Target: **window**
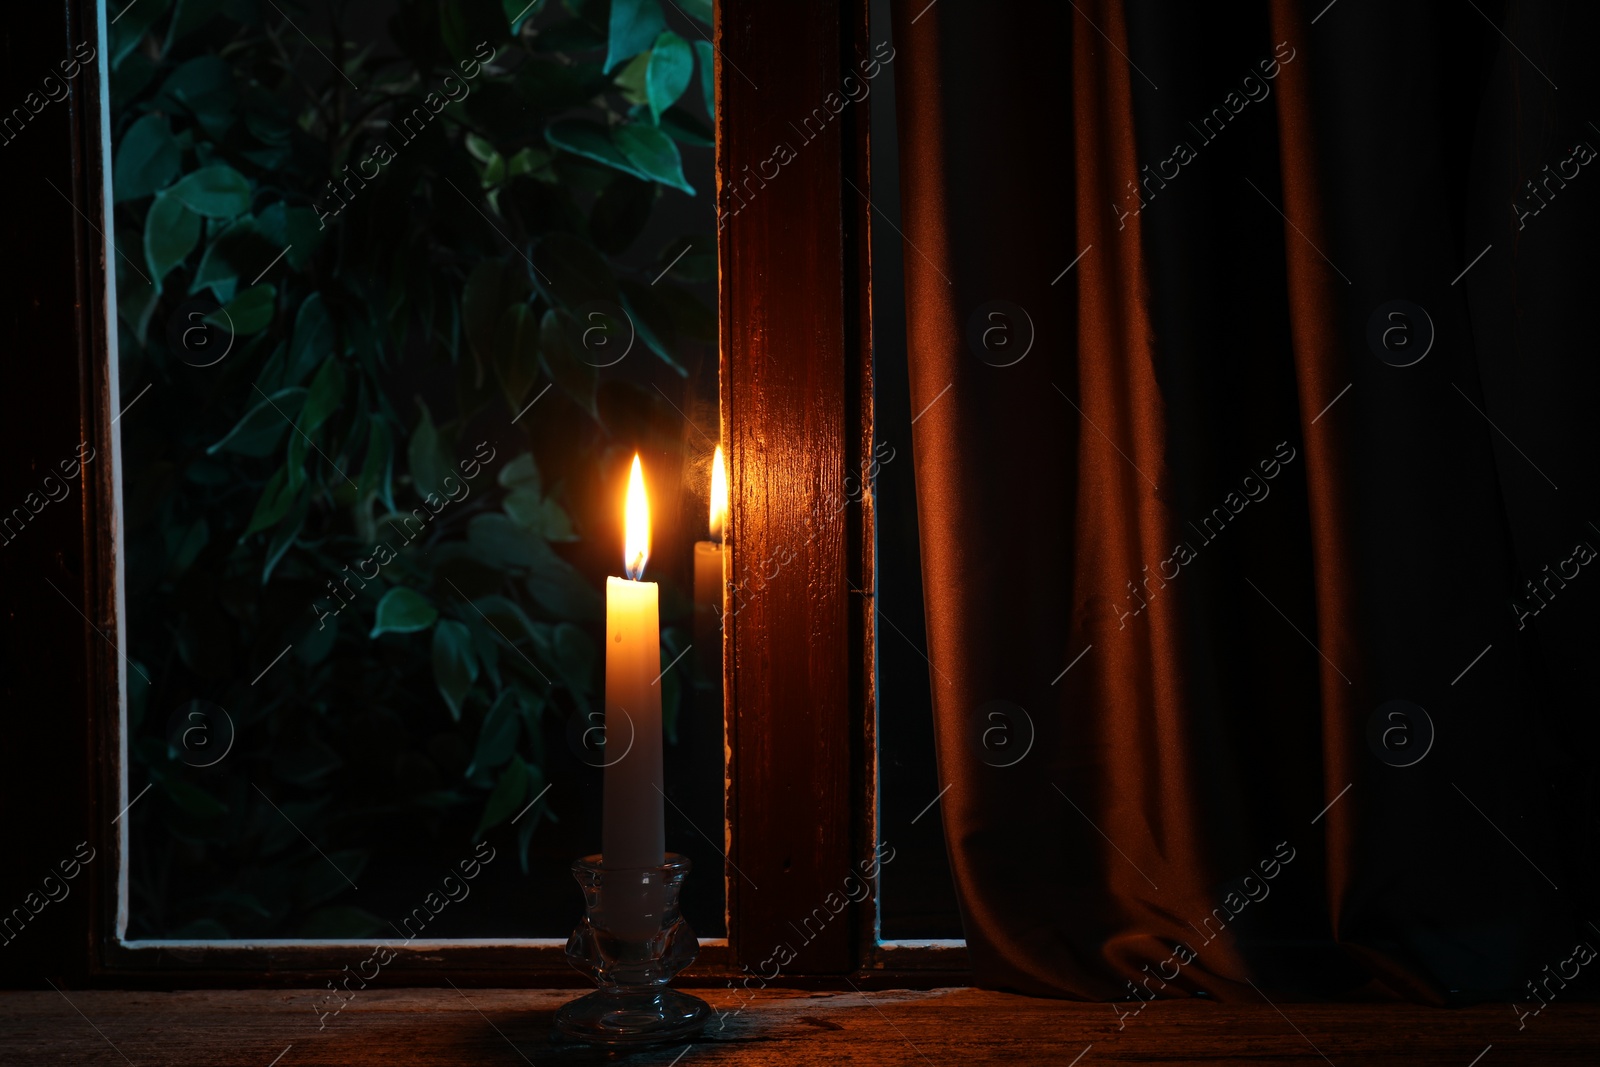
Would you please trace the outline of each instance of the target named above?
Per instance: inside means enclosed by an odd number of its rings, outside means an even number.
[[[199,966],[233,975],[338,966],[328,942],[415,936],[396,968],[564,970],[559,948],[580,907],[566,865],[595,847],[599,776],[567,742],[601,653],[583,632],[620,537],[607,510],[618,468],[639,447],[665,518],[656,543],[663,582],[680,590],[662,665],[679,686],[679,766],[670,768],[669,846],[695,858],[703,966],[754,964],[875,854],[872,613],[857,592],[873,581],[871,500],[829,516],[818,509],[872,453],[866,203],[865,108],[813,130],[775,181],[732,183],[769,156],[771,116],[809,114],[867,49],[865,9],[747,10],[706,41],[706,5],[667,6],[650,40],[616,45],[602,5],[372,4],[286,6],[255,21],[147,0],[115,11],[68,10],[73,41],[98,42],[65,111],[24,132],[60,196],[39,218],[74,240],[38,261],[42,283],[80,298],[44,307],[27,329],[75,338],[82,356],[30,371],[42,414],[83,426],[82,510],[58,509],[8,547],[7,567],[57,586],[17,650],[84,682],[63,718],[26,727],[24,782],[79,781],[88,800],[42,825],[28,862],[82,828],[97,849],[93,900],[77,902],[99,945],[88,965],[113,971]],[[727,610],[725,767],[711,686],[695,686],[688,558],[703,529],[707,452],[719,435],[729,449],[733,575],[762,574]],[[877,958],[872,910],[854,905],[809,933],[788,973],[845,973]],[[399,920],[475,860],[479,881],[420,930]],[[581,350],[593,324],[610,343],[625,322],[635,342],[619,369]],[[718,96],[715,185],[705,106],[710,69]],[[92,764],[69,754],[86,721]],[[715,330],[690,303],[716,307]]]
[[[596,837],[598,756],[584,745],[598,719],[603,577],[617,555],[613,485],[639,450],[658,499],[701,498],[710,445],[683,408],[714,410],[713,219],[706,195],[711,169],[710,50],[693,18],[608,40],[602,8],[535,5],[512,25],[499,5],[392,2],[199,15],[151,1],[110,27],[118,292],[129,795],[125,936],[132,940],[564,937],[576,916],[566,868]],[[688,634],[690,520],[705,505],[659,521],[653,572],[666,586],[662,695],[674,772],[715,759],[717,701],[695,696]],[[708,936],[722,933],[721,887],[713,876],[686,887],[685,911]],[[721,804],[715,776],[672,775],[709,788],[674,799],[682,819],[715,825]],[[685,846],[702,868],[721,858],[695,840]]]

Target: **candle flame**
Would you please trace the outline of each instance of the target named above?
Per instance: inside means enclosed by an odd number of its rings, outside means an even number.
[[[624,546],[625,566],[628,579],[641,580],[650,549],[649,510],[639,456],[635,454],[631,468],[625,502],[625,531]]]
[[[724,539],[724,531],[728,510],[728,494],[724,455],[720,444],[715,447],[711,480],[709,526],[710,536],[713,541],[720,542]]]

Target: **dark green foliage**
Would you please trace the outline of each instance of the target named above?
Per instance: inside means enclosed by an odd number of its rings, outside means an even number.
[[[601,594],[571,557],[602,524],[584,487],[596,481],[618,429],[604,419],[606,389],[636,394],[618,410],[641,411],[657,401],[638,370],[599,369],[575,350],[577,313],[596,300],[625,309],[637,322],[640,355],[682,372],[678,343],[714,341],[714,316],[675,280],[705,281],[711,233],[683,236],[642,269],[619,266],[668,188],[688,193],[678,144],[709,144],[709,130],[684,108],[692,85],[709,86],[708,52],[667,29],[657,1],[399,0],[383,40],[360,40],[338,1],[143,0],[110,28],[121,385],[126,399],[153,385],[122,422],[131,781],[155,786],[135,812],[130,934],[161,937],[366,937],[384,931],[350,886],[396,834],[469,842],[509,822],[546,785],[546,727],[599,702]],[[227,759],[203,769],[166,732],[172,710],[197,697],[225,707],[237,733]],[[552,807],[542,800],[512,830],[526,871],[529,841]],[[688,241],[695,248],[659,285],[648,284]],[[709,2],[687,7],[706,21]]]

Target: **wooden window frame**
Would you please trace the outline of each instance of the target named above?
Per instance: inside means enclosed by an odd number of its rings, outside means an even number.
[[[689,983],[720,984],[761,972],[780,943],[799,949],[775,981],[808,985],[929,986],[965,980],[965,951],[877,940],[875,899],[850,906],[803,943],[795,932],[873,854],[876,822],[874,621],[872,496],[839,511],[824,506],[872,456],[869,109],[847,106],[816,138],[797,145],[789,127],[820,106],[869,50],[867,0],[818,0],[811,5],[719,0],[716,23],[722,438],[729,454],[731,575],[775,569],[729,613],[724,642],[729,938],[705,940]],[[0,765],[7,810],[42,814],[18,822],[6,845],[17,899],[85,839],[96,852],[72,891],[0,954],[0,985],[36,985],[42,973],[81,983],[132,986],[312,985],[375,942],[123,942],[117,932],[125,826],[117,815],[129,801],[121,705],[127,663],[120,650],[118,383],[107,222],[110,147],[101,94],[107,70],[100,5],[90,0],[51,0],[19,6],[1,30],[8,106],[28,94],[42,46],[67,56],[78,41],[96,42],[96,59],[2,151],[9,170],[39,184],[6,219],[9,275],[8,292],[22,296],[8,324],[11,356],[1,418],[9,459],[0,475],[0,502],[18,501],[83,440],[101,461],[84,464],[68,504],[53,504],[0,552],[0,585],[9,596],[0,627],[0,701],[17,710]],[[387,970],[402,984],[581,985],[557,941],[418,941],[404,945]],[[780,140],[798,149],[775,180],[751,180]]]

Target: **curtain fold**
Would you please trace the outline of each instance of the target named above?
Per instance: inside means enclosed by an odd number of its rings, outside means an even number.
[[[1600,138],[1581,110],[1597,88],[1579,42],[1596,40],[1597,13],[1574,4],[1410,5],[1403,11],[1273,0],[1228,10],[1181,10],[1150,0],[1088,0],[1037,8],[895,3],[896,83],[913,443],[935,725],[948,851],[978,982],[1035,994],[1136,1001],[1160,995],[1404,997],[1435,1002],[1502,994],[1566,955],[1596,907],[1594,724],[1594,672],[1554,658],[1594,646],[1600,577],[1542,578],[1600,537],[1594,420],[1571,390],[1596,385],[1580,311],[1593,284],[1600,178],[1567,176],[1532,200],[1524,183]]]

